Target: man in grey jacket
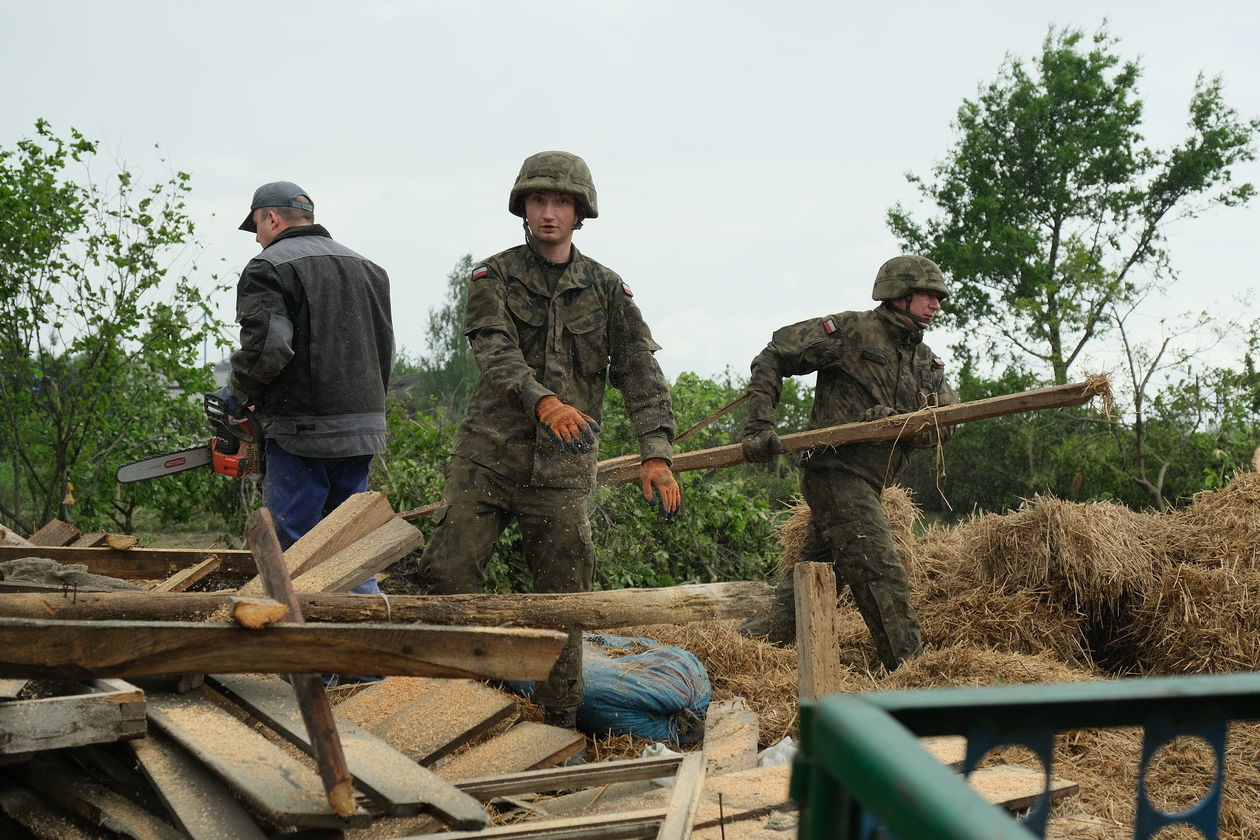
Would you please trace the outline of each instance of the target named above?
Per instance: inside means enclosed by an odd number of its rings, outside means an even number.
[[[253,407],[267,439],[263,487],[265,503],[274,517],[280,544],[286,549],[352,494],[366,491],[371,456],[385,452],[385,396],[394,358],[389,282],[385,270],[331,239],[327,230],[314,222],[314,205],[308,193],[292,182],[280,181],[258,187],[241,229],[255,234],[262,251],[244,268],[237,286],[237,320],[241,327],[241,347],[232,354],[229,397]],[[373,578],[352,591],[380,592]]]

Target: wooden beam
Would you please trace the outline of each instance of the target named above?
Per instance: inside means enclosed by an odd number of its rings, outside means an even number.
[[[30,546],[6,545],[0,546],[0,562],[24,557],[35,556],[52,559],[64,565],[78,563],[86,565],[89,572],[129,580],[146,580],[165,579],[181,569],[202,562],[212,555],[221,558],[221,571],[235,574],[252,572],[254,568],[253,558],[249,551],[231,550],[133,548],[122,550],[105,547],[39,547],[33,553]]]
[[[310,570],[295,577],[293,584],[294,590],[306,592],[344,592],[365,581],[425,544],[423,534],[413,525],[396,516],[386,523]]]
[[[666,818],[661,825],[657,836],[658,840],[688,840],[698,811],[706,770],[705,758],[701,753],[691,752],[684,757],[675,779],[673,794],[670,801]]]
[[[657,757],[611,761],[572,766],[564,766],[460,780],[456,786],[482,801],[524,793],[538,793],[601,786],[624,782],[639,781],[675,775],[683,758],[682,754]]]
[[[249,629],[260,629],[281,622],[288,616],[289,610],[288,606],[272,599],[231,596],[229,610],[231,618],[238,624]]]
[[[134,687],[118,681],[87,688],[86,693],[24,700],[13,700],[0,703],[0,754],[8,755],[67,748],[143,737],[146,731],[144,694]]]
[[[812,700],[839,691],[841,683],[836,625],[837,590],[834,569],[830,563],[812,562],[799,562],[793,567],[795,596],[796,633],[799,679],[799,695],[802,700]]]
[[[77,540],[81,535],[80,530],[75,526],[58,519],[52,519],[30,536],[29,541],[32,545],[43,546],[65,546]]]
[[[489,816],[479,802],[433,774],[367,731],[344,719],[339,719],[337,724],[347,763],[358,785],[388,813],[394,816],[405,816],[425,812],[434,814],[456,829],[471,830],[485,827],[489,822]],[[310,754],[314,751],[306,734],[289,686],[274,677],[248,677],[222,675],[210,677],[210,681],[231,699],[291,743]]]
[[[378,595],[296,593],[307,622],[389,622],[488,627],[519,626],[540,628],[605,630],[628,626],[747,618],[772,607],[773,588],[764,582],[738,581],[647,589],[626,589],[595,592],[494,595]],[[157,593],[151,592],[65,593],[59,588],[52,594],[12,594],[0,599],[0,616],[18,618],[51,618],[69,620],[119,620],[150,621],[204,620],[230,604],[231,593]]]
[[[284,562],[290,579],[296,578],[325,561],[388,522],[395,516],[386,496],[373,490],[351,496],[284,552]],[[255,577],[240,588],[239,593],[248,596],[262,595],[264,591],[260,577]]]
[[[232,623],[194,624],[181,622],[47,621],[28,619],[0,619],[0,678],[33,677],[72,679],[216,673],[368,673],[457,678],[541,680],[549,673],[567,637],[556,631],[513,628],[495,629],[458,627],[346,624],[275,625],[262,632],[245,629]]]
[[[821,447],[912,437],[919,432],[1018,413],[1082,405],[1100,394],[1106,400],[1110,398],[1110,384],[1105,376],[1095,376],[1084,382],[1049,387],[897,415],[871,422],[851,423],[785,435],[780,438],[785,455]],[[671,468],[674,472],[735,466],[744,462],[740,444],[724,446],[675,455]],[[597,482],[606,486],[638,480],[640,455],[627,455],[599,462],[597,466]]]
[[[181,570],[161,581],[149,591],[154,592],[183,592],[218,569],[222,562],[218,556],[212,556],[199,563]]]

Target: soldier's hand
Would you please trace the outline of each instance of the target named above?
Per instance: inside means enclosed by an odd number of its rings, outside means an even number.
[[[658,520],[668,522],[681,507],[681,490],[665,458],[651,458],[642,462],[640,471],[641,487],[645,499],[656,504],[658,509]]]
[[[891,407],[877,404],[864,411],[859,417],[859,422],[865,422],[877,420],[899,413],[897,410]]]
[[[771,461],[784,450],[776,432],[772,428],[744,434],[741,440],[741,451],[746,462],[762,463]]]
[[[561,402],[555,395],[549,395],[540,399],[536,406],[536,415],[539,421],[546,426],[553,437],[566,451],[582,454],[591,451],[596,443],[596,436],[600,429],[598,422],[593,418],[571,406]]]

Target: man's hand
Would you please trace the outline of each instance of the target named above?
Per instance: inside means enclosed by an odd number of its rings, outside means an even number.
[[[769,462],[782,453],[783,447],[773,428],[743,434],[741,441],[741,451],[746,462],[755,463]]]
[[[535,408],[537,419],[546,426],[553,437],[566,451],[581,454],[591,451],[596,442],[596,435],[600,428],[597,421],[573,407],[562,402],[555,395],[548,395],[539,400]]]
[[[882,419],[900,413],[892,407],[877,404],[865,410],[858,418],[859,422],[867,422]]]
[[[644,498],[650,502],[655,502],[658,507],[658,520],[668,522],[681,506],[681,491],[667,461],[662,458],[651,458],[642,462],[640,472],[641,486]]]

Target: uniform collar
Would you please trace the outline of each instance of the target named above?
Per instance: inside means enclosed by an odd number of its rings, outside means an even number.
[[[925,330],[916,328],[908,325],[893,311],[883,304],[873,310],[883,321],[890,336],[896,343],[911,346],[917,345],[922,342]]]
[[[571,255],[564,272],[558,280],[554,294],[557,296],[566,291],[577,288],[584,288],[592,284],[595,279],[589,265],[575,245],[571,245]],[[546,297],[551,297],[552,293],[549,289],[545,274],[547,265],[559,265],[547,262],[538,252],[532,243],[527,243],[526,247],[529,254],[530,270],[525,279],[526,285],[536,294]]]

